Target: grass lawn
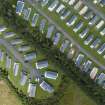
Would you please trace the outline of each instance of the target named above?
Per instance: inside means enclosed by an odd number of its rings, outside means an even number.
[[[49,65],[48,68],[41,69],[40,72],[42,74],[44,74],[45,71],[53,71],[58,72],[59,76],[57,79],[58,80],[44,79],[44,80],[50,84],[52,86],[54,86],[52,87],[56,90],[55,91],[57,90],[59,85],[61,81],[61,78],[62,74],[61,70],[58,70],[60,69],[56,67],[58,66],[54,66],[52,62],[48,61]],[[42,90],[37,84],[36,97],[34,98],[41,99],[45,99],[54,94],[51,94]],[[45,60],[43,59],[47,60],[47,57],[41,53],[41,52],[37,50],[37,55],[36,62],[38,61]],[[35,65],[35,64],[36,63],[32,64]]]
[[[24,86],[20,86],[21,72],[23,68],[21,64],[20,65],[19,71],[17,76],[15,77],[13,73],[13,66],[14,62],[19,62],[15,60],[14,61],[14,56],[11,54],[7,54],[11,57],[12,61],[12,65],[10,69],[9,70],[9,74],[10,80],[15,87],[18,88],[19,92],[20,90],[23,91],[24,94],[28,95],[27,92],[28,85],[29,81],[27,80],[26,84]],[[45,99],[50,96],[54,94],[48,94],[50,93],[43,91],[37,84],[36,97],[34,98],[41,99]],[[39,52],[38,48],[36,51],[37,53],[37,58],[33,61],[29,63],[33,66],[31,67],[35,67],[35,62],[46,59],[48,58],[40,52]],[[53,80],[46,79],[47,82],[51,84],[54,88],[56,90],[57,90],[59,83],[60,85],[61,79],[61,73],[59,73],[59,78],[56,80],[55,81]],[[56,69],[55,69],[55,65],[54,67],[50,61],[49,64],[50,66],[47,68],[39,71],[42,73],[45,73],[43,72],[49,69],[52,71],[53,70],[58,71],[58,70],[57,66]],[[0,67],[4,68],[5,70],[6,60],[6,55],[4,55],[4,58],[2,62],[0,62]],[[4,46],[0,46],[0,50],[1,48],[4,52],[5,54],[6,52],[6,48]],[[33,51],[33,48],[32,49]],[[28,76],[29,78],[29,75]],[[34,81],[35,83],[35,80]]]
[[[94,54],[94,58],[95,56],[103,65],[105,62],[105,61],[102,57],[102,56],[97,54],[96,50],[92,49],[88,46],[85,46],[83,43],[83,39],[81,39],[77,36],[79,35],[75,33],[71,30],[73,29],[66,26],[64,21],[60,21],[59,16],[57,16],[57,14],[53,12],[54,13],[51,13],[48,11],[47,10],[45,7],[43,10],[46,14],[52,18],[52,20],[53,20],[58,23],[58,25],[62,27],[68,34],[69,32],[69,36],[70,34],[73,38],[73,39],[77,41],[81,46],[82,47],[88,52],[89,51],[93,56]],[[100,37],[98,33],[97,35],[98,32],[94,31],[95,32],[97,33],[95,34],[94,33],[92,31],[94,30],[91,30],[90,34],[91,33],[92,34],[93,33],[93,36],[94,35],[96,36],[94,37],[99,37],[100,39],[101,36]],[[103,40],[105,39],[103,39],[101,38]]]
[[[59,105],[97,105],[94,101],[85,94],[72,80],[68,83],[68,87],[67,90],[63,93],[65,94],[61,99],[59,102]]]
[[[65,21],[61,21],[59,17],[59,15],[58,15],[54,12],[49,12],[47,8],[48,7],[42,8],[39,6],[37,7],[43,10],[41,11],[43,11],[47,14],[46,15],[50,16],[50,18],[54,21],[66,31],[69,35],[73,37],[73,39],[77,41],[81,46],[82,47],[88,52],[88,50],[91,54],[92,55],[96,58],[103,64],[105,63],[105,61],[102,56],[103,55],[98,55],[97,51],[96,50],[98,49],[92,49],[88,46],[86,46],[83,44],[83,40],[85,40],[85,37],[84,39],[80,39],[78,35],[80,33],[75,33],[72,31],[73,27],[70,28],[66,26]],[[71,12],[78,16],[79,19],[78,20],[76,23],[81,20],[83,21],[85,26],[87,26],[91,29],[90,30],[89,34],[93,34],[95,38],[97,38],[95,37],[101,38],[102,42],[104,42],[105,40],[105,39],[101,37],[101,34],[100,36],[98,31],[95,31],[97,30],[93,27],[89,27],[88,24],[88,21],[84,21],[86,20],[82,18],[84,17],[78,15],[73,9],[74,8],[70,7],[68,8],[73,11]],[[29,3],[28,5],[27,3],[26,5],[30,7]],[[38,10],[33,10],[36,11]]]
[[[75,83],[74,85],[74,81],[71,80],[69,84],[68,82],[68,87],[66,91],[65,90],[65,94],[64,96],[60,101],[60,105],[78,105],[79,102],[79,105],[96,105],[95,102],[94,102],[87,96],[86,95]],[[22,65],[21,64],[19,72],[17,77],[15,77],[13,76],[13,72],[12,67],[9,73],[11,82],[20,90],[22,90],[26,95],[27,93],[28,80],[24,87],[20,86],[19,82],[20,80],[20,74],[22,69]],[[57,81],[49,80],[50,79],[45,79],[49,84],[50,82],[53,87],[54,85],[55,90],[57,89],[59,84],[61,80],[61,75],[62,73],[60,72],[59,71],[59,67],[58,69],[54,64],[53,66],[51,61],[50,64],[50,65],[48,69],[44,69],[41,71],[42,73],[46,70],[51,70],[58,71],[60,75],[59,74],[59,79],[58,77]],[[37,84],[36,97],[34,98],[42,99],[46,98],[52,95],[53,94],[50,94],[46,92],[44,92]],[[38,56],[37,60],[41,60],[43,58],[47,58],[42,55],[38,55]],[[12,56],[13,58],[13,55]],[[78,101],[75,101],[76,100]],[[16,102],[15,103],[16,105]]]
[[[78,105],[79,102],[79,105],[97,105],[87,96],[86,95],[78,86],[75,85],[77,84],[73,84],[75,83],[71,80],[66,91],[65,90],[65,94],[64,96],[60,101],[60,105]],[[20,68],[18,76],[16,77],[13,76],[13,71],[11,67],[11,70],[9,72],[11,82],[20,90],[22,90],[26,95],[27,93],[28,81],[25,86],[22,87],[22,85],[21,87],[19,83],[20,79],[20,71],[22,70],[22,66],[20,66]],[[59,68],[56,67],[56,69],[54,65],[50,65],[53,63],[51,62],[49,62],[50,66],[49,65],[48,69],[43,69],[39,72],[44,73],[45,70],[49,70],[58,71],[59,73],[59,77],[56,81],[48,79],[44,79],[53,86],[54,86],[55,91],[56,90],[61,80],[61,74]],[[46,92],[44,92],[37,84],[36,97],[34,98],[40,99],[44,99],[52,95],[53,94],[50,94]],[[46,58],[45,56],[40,53],[42,52],[38,52],[38,55],[37,60],[41,60],[43,57],[43,59]],[[1,47],[0,48],[4,50],[5,50],[5,48]],[[18,103],[20,102],[15,101],[19,104],[17,105],[22,105]],[[5,62],[4,60],[4,64],[5,66]],[[14,100],[14,98],[11,99]],[[8,101],[7,99],[6,103]],[[5,95],[4,92],[3,94]],[[1,98],[3,101],[2,97]],[[11,101],[10,99],[9,101]],[[2,102],[1,100],[0,102]],[[12,105],[11,103],[10,105]],[[12,58],[12,55],[11,56]],[[78,97],[80,98],[77,98]],[[64,101],[65,100],[67,101]]]
[[[20,63],[20,66],[19,71],[17,76],[15,77],[13,73],[13,66],[14,62],[19,62],[15,60],[14,61],[14,57],[11,53],[7,54],[10,56],[12,60],[12,64],[10,69],[9,70],[10,81],[14,84],[13,85],[17,87],[17,89],[18,87],[20,91],[21,90],[26,93],[27,89],[26,91],[27,85],[26,83],[26,86],[22,87],[21,87],[19,83],[19,82],[21,78],[22,65]],[[5,60],[4,58],[3,62],[0,62],[0,67],[4,68],[5,70],[6,60],[6,55],[4,55]],[[4,52],[5,54],[6,51],[5,47],[1,46],[0,45],[0,50],[1,48]]]
[[[47,10],[47,7],[43,8],[43,12],[44,10],[45,12],[48,16],[52,16],[51,17],[55,22],[56,20],[58,24],[62,24],[59,26],[65,27],[63,28],[69,30],[67,31],[71,33],[70,36],[72,34],[75,39],[81,44],[83,45],[83,41],[84,40],[79,39],[77,35],[78,34],[80,33],[75,34],[74,32],[73,34],[73,32],[70,28],[66,27],[64,22],[59,20],[59,14],[57,17],[57,14],[55,12],[51,13]],[[94,56],[99,59],[103,62],[105,62],[104,59],[100,58],[100,56],[97,56],[97,52],[94,51],[92,50],[94,49],[91,49],[87,46],[84,45],[83,48],[84,46],[84,49],[91,51],[93,55],[93,52],[96,54]],[[93,27],[90,33],[90,34],[95,33],[94,36],[95,39],[97,36],[97,34],[99,38],[99,34],[100,33],[96,32],[95,31],[94,27]],[[65,41],[65,37],[61,34],[62,35],[59,42],[57,46],[57,48],[60,48],[60,46],[63,41],[64,39]],[[36,11],[33,7],[31,13],[31,14],[29,19],[30,23],[34,13],[38,13],[36,12],[37,10]],[[39,25],[41,20],[45,18],[41,15],[40,14],[37,24],[38,27]],[[81,20],[84,22],[86,20],[81,16],[79,16],[79,18],[78,22],[75,23],[78,23],[80,19]],[[47,22],[44,31],[47,32],[45,30],[47,30],[49,22]],[[55,29],[52,36],[51,35],[51,40],[53,37],[55,35],[53,34],[59,30]],[[25,7],[31,7],[29,3],[27,3],[26,2]],[[76,11],[75,12],[71,6],[72,10],[72,12],[74,12],[77,16],[78,14]],[[84,23],[86,27],[88,25],[88,21],[87,21]],[[90,59],[92,58],[86,57],[84,57]],[[97,67],[98,65],[94,63]],[[69,8],[68,4],[67,7]],[[39,7],[41,8],[40,5]],[[67,54],[67,51],[66,52]]]
[[[22,105],[21,101],[20,101],[16,95],[8,86],[5,81],[1,80],[0,83],[0,105]]]
[[[13,73],[13,69],[10,70],[9,73],[10,80],[15,87],[19,89],[17,90],[22,90],[23,92],[23,93],[27,94],[28,80],[24,86],[22,86],[20,85],[21,73],[22,69],[22,65],[20,65],[19,71],[17,76],[15,77]]]
[[[52,62],[49,62],[49,64],[48,68],[42,69],[40,71],[41,74],[44,74],[45,71],[53,71],[58,72],[58,76],[59,75],[57,79],[55,80],[47,79],[43,79],[52,86],[53,86],[54,90],[56,91],[57,90],[59,85],[61,81],[62,74],[61,70],[58,70],[60,69],[56,67],[58,66],[54,66]],[[39,98],[44,99],[52,95],[53,95],[53,93],[51,94],[47,92],[44,92],[38,85],[37,92],[38,95],[36,95],[36,98]]]

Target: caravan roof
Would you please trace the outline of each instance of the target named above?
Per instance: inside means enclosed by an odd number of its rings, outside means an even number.
[[[82,23],[81,21],[77,23],[73,30],[75,32],[79,31],[83,26],[83,21]]]
[[[17,2],[16,9],[16,13],[20,15],[22,13],[24,6],[24,2],[19,0]]]
[[[90,73],[90,77],[91,79],[95,79],[96,75],[97,75],[98,69],[97,67],[93,67],[93,68]]]
[[[105,50],[105,43],[103,44],[102,45],[98,50],[98,52],[97,50],[98,54],[102,54]]]
[[[35,97],[36,91],[36,85],[31,83],[29,83],[27,92],[30,98],[31,97]]]
[[[66,23],[66,25],[70,27],[70,26],[74,25],[77,19],[77,16],[73,15]]]
[[[57,72],[49,71],[45,71],[44,75],[46,79],[47,78],[52,79],[57,79],[58,75],[58,73]]]
[[[102,28],[102,32],[101,30],[100,33],[103,37],[105,34],[105,28],[103,30]]]
[[[53,32],[55,27],[53,26],[55,25],[50,25],[52,26],[49,26],[47,31],[46,38],[50,38]]]
[[[90,48],[97,48],[101,42],[101,41],[98,37],[90,46]]]
[[[89,35],[84,42],[85,45],[89,45],[92,41],[94,37],[93,35]]]
[[[14,76],[17,76],[18,75],[19,67],[19,63],[17,63],[15,62],[13,66],[13,70]]]
[[[50,6],[48,8],[49,11],[51,12],[58,6],[59,2],[58,0],[54,0]]]
[[[40,86],[43,90],[48,92],[51,93],[54,91],[53,87],[46,82],[44,80],[40,85]]]
[[[79,54],[77,57],[75,63],[77,67],[78,65],[78,68],[81,64],[84,58],[84,55],[83,54]]]
[[[48,67],[48,61],[47,60],[43,60],[43,61],[36,62],[36,68],[38,69],[42,69]]]
[[[27,80],[27,76],[26,72],[22,72],[21,75],[20,85],[23,86],[24,86]]]

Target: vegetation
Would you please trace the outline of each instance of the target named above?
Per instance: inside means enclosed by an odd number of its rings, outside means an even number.
[[[64,96],[64,92],[68,86],[68,84],[66,84],[70,81],[69,80],[65,75],[62,76],[62,80],[57,91],[55,91],[53,96],[48,98],[49,99],[37,100],[33,99],[35,98],[30,98],[28,97],[24,94],[23,93],[20,89],[19,91],[18,88],[17,88],[9,81],[8,76],[8,72],[7,74],[6,70],[1,70],[1,80],[4,79],[6,79],[6,82],[8,85],[12,90],[15,95],[18,95],[19,99],[21,100],[23,105],[54,105],[52,104],[57,105],[60,99]],[[17,94],[15,94],[16,91]]]
[[[74,81],[70,80],[69,80],[68,84],[68,88],[67,86],[65,93],[64,91],[64,96],[60,99],[59,104],[60,105],[97,105],[97,103],[85,94],[82,90],[83,89],[81,89],[76,85]]]
[[[45,38],[45,35],[40,33],[37,27],[33,29],[34,28],[31,28],[27,21],[23,20],[20,16],[19,18],[15,13],[15,10],[13,9],[11,4],[15,1],[11,0],[1,0],[2,3],[0,3],[0,16],[4,18],[6,25],[10,27],[23,38],[31,44],[29,45],[35,46],[35,48],[39,49],[41,52],[47,56],[49,60],[50,60],[54,63],[60,68],[63,68],[64,71],[63,71],[66,75],[67,76],[71,79],[72,78],[75,82],[75,83],[79,85],[82,90],[83,90],[100,105],[104,105],[105,103],[104,97],[105,95],[105,90],[104,90],[99,86],[91,80],[90,79],[85,73],[80,72],[79,68],[77,68],[73,62],[69,59],[67,59],[66,55],[61,53],[56,47],[54,47],[51,40]],[[27,103],[24,105],[27,105],[28,102],[30,105],[34,105],[36,102],[36,105],[57,105],[58,103],[58,102],[64,94],[65,89],[68,84],[67,78],[66,80],[65,78],[67,77],[63,78],[62,79],[63,83],[61,83],[60,88],[55,92],[53,97],[51,97],[46,100],[38,101],[28,98],[25,96],[20,92],[18,93],[21,97],[24,103]]]

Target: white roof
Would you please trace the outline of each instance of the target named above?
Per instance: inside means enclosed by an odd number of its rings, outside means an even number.
[[[14,77],[15,76],[17,76],[19,69],[19,63],[16,63],[15,61],[13,68]]]
[[[13,45],[17,45],[23,43],[23,40],[21,39],[14,39],[16,40],[12,40],[11,43]]]
[[[71,11],[69,10],[63,10],[65,11],[61,14],[60,19],[63,20],[67,18],[71,13]]]
[[[4,38],[10,38],[16,35],[15,34],[14,32],[7,32],[5,33],[4,34]]]
[[[100,33],[103,37],[105,34],[105,27],[101,32],[100,30]]]
[[[54,0],[54,1],[48,8],[49,11],[51,12],[56,8],[59,3],[59,1],[58,0]]]
[[[79,0],[74,6],[74,9],[77,10],[82,6],[83,2]]]
[[[27,9],[23,9],[24,18],[25,20],[29,20],[29,19],[31,12],[31,8],[25,8]]]
[[[35,69],[32,69],[30,72],[30,78],[31,80],[36,78],[35,71]]]
[[[99,48],[97,52],[99,53],[97,54],[103,54],[101,53],[105,52],[105,43],[103,44],[102,44],[100,48]]]
[[[4,52],[0,50],[0,61],[3,61],[4,57]]]
[[[94,37],[93,35],[89,35],[84,41],[85,46],[86,45],[89,45],[92,41]]]
[[[34,27],[35,27],[39,18],[39,14],[38,13],[34,13],[33,18],[32,16],[32,21],[31,26]]]
[[[23,86],[24,86],[27,80],[27,74],[24,72],[22,72],[21,75],[20,85]]]
[[[77,1],[75,0],[70,0],[68,4],[71,5],[75,5],[73,4]]]
[[[71,0],[62,0],[62,1],[67,3],[68,2]]]
[[[69,41],[67,40],[63,40],[65,41],[61,44],[60,49],[60,50],[63,54],[65,50],[68,46],[69,44]]]
[[[97,48],[101,41],[98,37],[97,39],[93,41],[93,42],[90,46],[90,48]]]
[[[60,40],[61,34],[57,32],[57,34],[56,32],[53,38],[53,44],[56,45],[57,45]]]
[[[89,31],[89,28],[85,28],[79,35],[80,38],[82,39],[86,36]]]
[[[84,58],[84,55],[83,54],[79,54],[77,57],[75,63],[77,67],[78,65],[78,68],[81,64]]]
[[[26,61],[30,61],[36,58],[36,54],[37,53],[34,52],[24,55],[24,60]]]
[[[98,84],[103,85],[103,81],[105,81],[105,74],[103,73],[101,73],[97,79],[98,79]]]
[[[48,67],[48,62],[49,61],[46,60],[42,61],[36,62],[36,67],[37,69],[41,69],[47,67]]]
[[[92,61],[88,60],[84,63],[83,71],[88,72],[88,71],[91,67],[92,63]]]
[[[73,15],[66,23],[66,25],[70,27],[70,26],[74,25],[77,19],[78,19],[77,16]]]
[[[27,92],[29,95],[29,97],[35,97],[36,89],[36,85],[35,84],[29,83],[28,89]]]
[[[94,16],[93,17],[89,22],[88,24],[91,26],[95,25],[98,21],[100,18],[100,17],[96,15]]]
[[[73,29],[74,32],[76,32],[80,30],[83,26],[83,22],[80,21],[77,25],[76,23],[76,25]]]
[[[46,38],[50,38],[53,32],[55,27],[53,26],[55,25],[50,25],[52,26],[49,26],[47,31]]]
[[[24,7],[24,2],[19,0],[17,2],[16,9],[16,13],[20,15],[21,15],[22,11]]]
[[[40,23],[40,27],[39,28],[42,33],[44,32],[45,24],[46,26],[46,20],[44,19],[42,19]]]
[[[44,80],[40,85],[40,86],[43,90],[48,92],[51,93],[54,91],[53,87],[46,82]]]
[[[18,51],[23,52],[30,50],[32,48],[29,46],[24,45],[26,46],[20,46],[18,49]]]
[[[81,15],[85,14],[88,10],[88,8],[89,7],[85,6],[80,10],[79,14]]]
[[[62,4],[60,4],[58,8],[56,10],[57,14],[58,13],[63,9],[66,7]]]
[[[49,1],[50,0],[42,0],[41,3],[42,8],[43,7],[47,5]]]
[[[90,77],[91,79],[95,79],[96,75],[98,71],[98,68],[94,67],[91,71],[90,73]]]
[[[47,71],[44,73],[45,78],[53,79],[57,79],[58,75],[58,73],[57,72]]]
[[[99,22],[96,26],[97,29],[101,28],[104,24],[104,21],[102,20],[100,21]]]

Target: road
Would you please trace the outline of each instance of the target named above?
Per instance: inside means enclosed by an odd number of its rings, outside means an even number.
[[[18,51],[9,43],[5,40],[4,39],[0,39],[0,45],[2,45],[6,48],[7,52],[13,54],[13,55],[17,61],[18,60],[23,66],[23,68],[25,71],[30,70],[30,71],[33,70],[35,71],[35,77],[37,77],[41,79],[41,77],[39,71],[37,69],[33,68],[32,67],[30,64],[24,62],[24,58],[22,57],[20,53],[18,53]]]
[[[105,65],[102,64],[94,57],[86,50],[80,46],[77,42],[77,41],[74,40],[66,31],[55,22],[51,19],[51,17],[47,15],[40,9],[36,6],[36,3],[33,3],[33,0],[26,0],[26,2],[30,3],[38,12],[48,20],[51,24],[55,25],[55,26],[57,29],[58,30],[69,40],[74,44],[75,44],[75,45],[81,52],[87,56],[100,67],[101,70],[105,70]]]
[[[98,10],[95,4],[93,4],[92,0],[82,0],[82,2],[90,8],[93,12],[99,16],[105,21],[105,14],[104,14],[100,11]]]

